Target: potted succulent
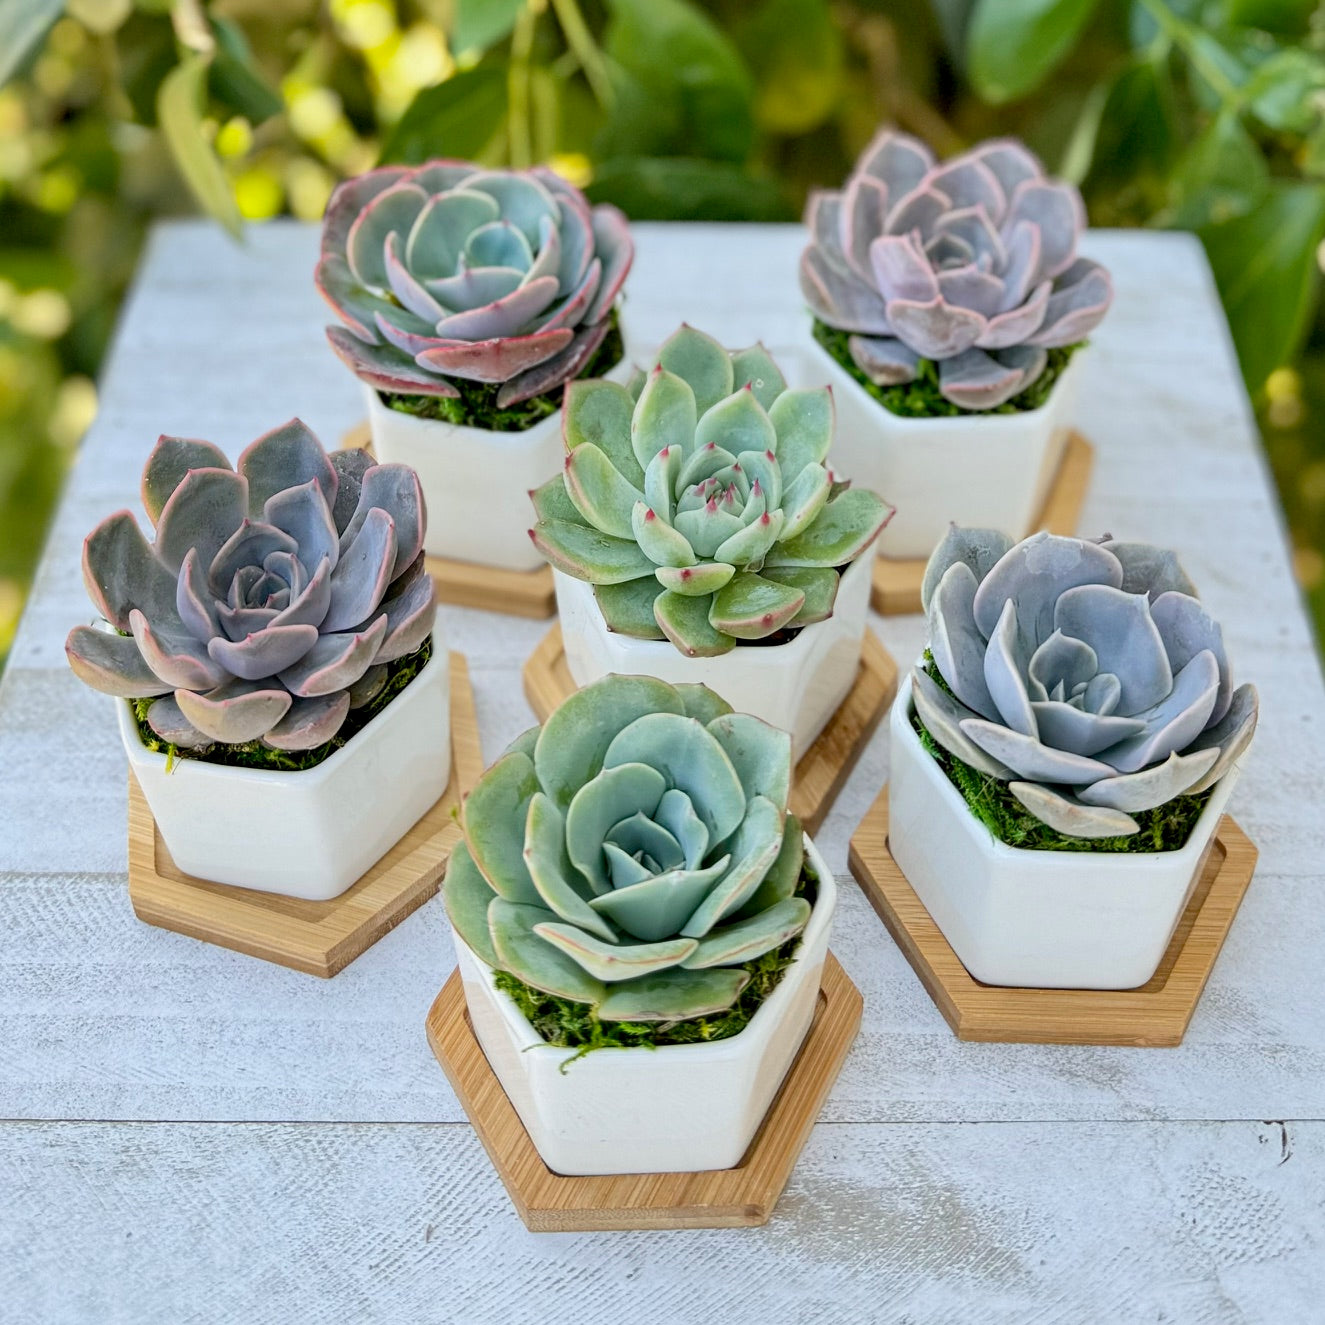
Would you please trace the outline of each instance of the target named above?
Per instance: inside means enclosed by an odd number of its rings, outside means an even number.
[[[610,205],[591,208],[581,193],[549,170],[493,171],[462,161],[438,160],[418,168],[384,167],[345,182],[332,194],[324,220],[316,283],[344,325],[326,329],[333,349],[363,382],[374,448],[380,461],[406,463],[418,472],[434,519],[426,549],[430,555],[518,571],[535,570],[542,563],[525,538],[525,493],[556,466],[560,453],[558,409],[564,384],[578,376],[629,372],[615,302],[633,260],[633,244],[623,215]]]
[[[899,695],[891,717],[889,844],[895,860],[972,976],[988,984],[1111,989],[1139,987],[1153,975],[1197,880],[1257,721],[1257,692],[1250,683],[1234,688],[1221,634],[1173,554],[1146,544],[1037,535],[1016,544],[995,531],[954,528],[935,551],[924,580],[930,648]]]
[[[815,192],[805,214],[811,237],[800,262],[801,290],[814,316],[812,356],[835,390],[843,426],[837,458],[843,473],[889,494],[900,510],[885,551],[890,558],[927,558],[951,522],[1005,529],[1020,537],[1032,529],[1057,469],[1071,416],[1079,348],[1106,313],[1113,295],[1109,273],[1076,252],[1086,213],[1075,187],[1046,177],[1039,161],[1017,141],[997,139],[941,163],[914,137],[884,129],[863,152],[843,190]]]
[[[611,676],[569,696],[544,724],[520,737],[486,772],[463,804],[464,843],[451,856],[443,889],[474,1034],[547,1166],[563,1174],[698,1171],[738,1164],[787,1072],[812,1021],[835,903],[833,875],[787,808],[791,768],[788,735],[731,708],[703,685],[674,686],[646,676]]]
[[[702,681],[746,711],[791,731],[797,759],[846,696],[855,678],[864,634],[870,571],[861,557],[889,520],[891,509],[875,492],[837,482],[826,463],[834,431],[833,395],[827,388],[792,390],[762,345],[732,354],[704,333],[684,325],[663,344],[656,368],[627,387],[599,380],[571,383],[564,408],[565,470],[532,494],[538,518],[530,537],[552,565],[567,663],[578,686],[613,672],[643,672],[671,682]]]
[[[118,700],[119,730],[131,766],[173,860],[186,874],[209,881],[316,900],[333,898],[354,883],[439,799],[450,775],[448,658],[435,632],[434,589],[422,566],[426,513],[416,474],[400,464],[377,464],[362,450],[327,454],[303,423],[295,419],[252,442],[233,469],[220,449],[207,442],[162,436],[148,458],[142,476],[142,501],[156,533],[150,544],[127,509],[109,516],[84,543],[83,579],[103,621],[71,630],[65,648],[75,674]]]

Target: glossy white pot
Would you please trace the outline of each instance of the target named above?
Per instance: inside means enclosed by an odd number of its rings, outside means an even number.
[[[906,418],[887,411],[816,342],[811,342],[811,375],[831,384],[837,409],[837,432],[830,463],[837,473],[875,491],[896,507],[896,512],[878,546],[879,555],[897,559],[926,559],[951,524],[1000,529],[1017,540],[1032,532],[1060,463],[1072,418],[1083,351],[1076,352],[1044,405],[1037,410],[1005,415],[970,415],[948,418]]]
[[[967,970],[978,980],[991,985],[1057,988],[1130,989],[1146,983],[1155,972],[1191,894],[1238,775],[1236,765],[1217,784],[1185,847],[1173,852],[1116,854],[1034,851],[1005,845],[971,814],[963,798],[921,743],[912,726],[912,689],[909,677],[899,692],[890,715],[889,845],[894,859]]]
[[[116,701],[125,751],[174,863],[185,873],[200,879],[316,901],[333,899],[355,883],[433,806],[448,785],[451,765],[449,659],[439,631],[434,630],[432,658],[405,689],[343,747],[314,768],[295,772],[244,769],[178,757],[168,772],[166,756],[144,748],[128,702]]]
[[[363,385],[374,449],[379,461],[404,463],[418,472],[429,515],[424,549],[429,555],[520,572],[537,571],[545,562],[527,535],[535,517],[528,493],[561,471],[564,457],[561,412],[553,413],[524,432],[497,432],[406,415],[385,405],[376,389]],[[633,370],[625,355],[606,377],[625,383]]]
[[[794,1059],[813,1019],[836,901],[834,879],[808,836],[806,854],[819,876],[818,895],[794,962],[740,1034],[717,1043],[595,1050],[561,1068],[577,1051],[547,1045],[507,995],[495,987],[492,969],[457,936],[455,944],[472,1026],[487,1058],[543,1160],[552,1170],[565,1175],[707,1171],[731,1168],[740,1162]]]
[[[804,627],[792,641],[774,646],[740,645],[718,657],[691,658],[682,653],[669,641],[639,640],[608,631],[590,585],[554,570],[554,580],[567,665],[577,685],[582,688],[611,673],[652,675],[671,684],[697,682],[711,687],[741,712],[749,713],[791,733],[794,761],[805,752],[849,693],[857,674],[868,609],[871,559],[867,553],[843,573],[833,613],[827,620]]]

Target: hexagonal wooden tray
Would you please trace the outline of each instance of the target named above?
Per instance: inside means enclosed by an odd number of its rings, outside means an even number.
[[[1074,534],[1094,462],[1094,448],[1079,432],[1073,431],[1068,435],[1059,467],[1035,527],[1059,534]],[[893,559],[877,556],[873,565],[871,605],[883,616],[921,612],[920,592],[927,559]]]
[[[866,629],[856,683],[820,735],[797,763],[789,806],[811,836],[817,831],[897,691],[898,669],[895,660],[872,630]],[[577,688],[567,666],[560,624],[551,628],[523,666],[524,693],[541,723]]]
[[[895,862],[888,846],[888,795],[886,786],[851,839],[849,866],[859,885],[958,1038],[966,1041],[1171,1047],[1180,1044],[1254,872],[1258,851],[1231,817],[1224,815],[1202,865],[1200,878],[1155,975],[1144,986],[1122,991],[1001,987],[983,984],[970,975]]]
[[[545,619],[554,615],[556,610],[555,594],[551,568],[545,565],[528,572],[519,572],[428,555],[424,562],[436,586],[439,600],[452,605],[494,611],[536,619]],[[341,440],[341,449],[360,448],[372,453],[369,425],[365,420],[348,431]],[[531,524],[534,518],[532,506],[530,512]]]
[[[429,1042],[525,1224],[533,1232],[679,1229],[753,1226],[767,1223],[859,1028],[864,1000],[831,952],[826,956],[816,1014],[801,1048],[740,1165],[728,1170],[681,1173],[569,1177],[552,1172],[543,1162],[476,1040],[468,1017],[459,970],[454,970],[429,1011],[426,1026]]]
[[[129,894],[136,916],[147,923],[323,978],[334,976],[437,892],[450,851],[461,835],[454,812],[483,769],[473,697],[464,655],[450,653],[452,775],[443,795],[388,853],[343,894],[326,902],[318,902],[207,882],[184,874],[173,862],[135,778],[130,772],[128,814]]]

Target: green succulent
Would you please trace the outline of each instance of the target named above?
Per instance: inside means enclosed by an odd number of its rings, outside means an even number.
[[[570,696],[543,725],[524,734],[487,770],[463,804],[464,841],[452,853],[443,887],[446,910],[458,935],[485,962],[548,994],[588,1004],[606,1021],[677,1021],[712,1015],[732,1007],[750,978],[740,967],[798,935],[810,917],[811,905],[795,893],[804,857],[801,825],[787,810],[791,769],[789,736],[756,718],[736,713],[708,688],[614,674]]]
[[[687,656],[711,656],[831,616],[842,569],[870,547],[892,512],[877,494],[836,482],[825,464],[833,436],[834,410],[830,389],[792,390],[762,344],[731,354],[709,336],[684,325],[663,345],[656,368],[627,387],[600,379],[569,383],[562,412],[567,455],[564,473],[531,494],[539,520],[530,535],[552,566],[592,585],[609,630],[641,639],[668,639]]]

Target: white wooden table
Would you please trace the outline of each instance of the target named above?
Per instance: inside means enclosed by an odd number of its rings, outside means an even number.
[[[1182,1048],[1169,1050],[968,1045],[956,1041],[845,871],[848,837],[885,777],[887,733],[879,731],[818,839],[844,887],[833,947],[866,998],[863,1030],[770,1226],[743,1231],[537,1236],[525,1232],[425,1043],[422,1018],[453,963],[441,902],[433,900],[333,981],[326,983],[138,924],[125,894],[125,772],[109,701],[85,689],[63,664],[65,631],[90,615],[77,568],[82,537],[98,518],[136,500],[139,466],[158,432],[210,437],[233,457],[255,435],[297,412],[330,444],[361,415],[357,385],[324,344],[325,313],[311,283],[317,233],[288,223],[253,229],[241,248],[204,223],[156,230],[104,377],[101,410],[73,474],[0,690],[0,1199],[0,1322],[464,1322],[912,1322],[1319,1321],[1325,1318],[1325,897],[1325,696],[1223,319],[1198,244],[1175,234],[1093,233],[1088,249],[1113,268],[1118,294],[1086,369],[1079,422],[1099,451],[1082,530],[1174,542],[1225,630],[1238,673],[1260,683],[1264,720],[1232,809],[1261,848],[1260,867]],[[807,331],[795,280],[797,228],[641,226],[627,309],[632,332],[655,343],[685,317],[733,344],[795,345]],[[446,608],[450,644],[469,655],[487,756],[530,723],[519,668],[547,624]],[[921,647],[919,618],[874,622],[903,663]]]

